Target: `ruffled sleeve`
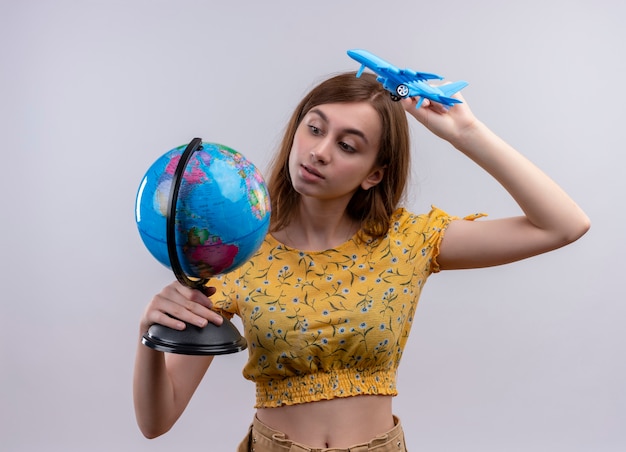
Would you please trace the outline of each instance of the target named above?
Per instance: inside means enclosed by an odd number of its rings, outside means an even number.
[[[440,271],[440,267],[437,258],[440,252],[440,246],[448,226],[453,220],[461,220],[461,217],[452,216],[435,206],[431,206],[431,210],[427,216],[426,228],[432,242],[431,245],[433,249],[431,263],[431,273],[437,273]],[[464,217],[463,216],[462,220],[471,221],[488,216],[484,213],[475,213]]]

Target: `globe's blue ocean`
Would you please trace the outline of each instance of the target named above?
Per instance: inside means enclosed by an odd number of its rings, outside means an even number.
[[[201,148],[191,155],[182,177],[175,216],[176,234],[176,244],[181,265],[187,276],[204,279],[231,271],[243,264],[258,250],[269,228],[270,204],[266,184],[259,170],[239,152],[220,144],[203,142]],[[137,194],[135,214],[138,230],[145,245],[152,255],[165,266],[171,268],[166,239],[168,202],[173,177],[186,145],[182,145],[166,153],[154,162],[143,177]]]

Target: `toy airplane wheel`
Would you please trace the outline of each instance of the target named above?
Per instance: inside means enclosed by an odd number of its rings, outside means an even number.
[[[399,84],[396,89],[396,93],[402,98],[406,97],[409,93],[409,89],[406,85],[402,84]]]
[[[392,100],[392,101],[396,102],[401,100],[401,96],[400,98],[398,95],[391,93],[390,92],[390,96]]]

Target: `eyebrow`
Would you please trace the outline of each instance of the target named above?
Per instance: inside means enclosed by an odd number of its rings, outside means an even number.
[[[365,134],[361,130],[353,128],[348,128],[343,130],[344,134],[345,133],[356,135],[360,137],[368,144],[369,144],[369,142]],[[314,108],[309,111],[309,113],[313,113],[318,115],[322,120],[328,123],[329,121],[327,115],[319,109],[318,108]]]

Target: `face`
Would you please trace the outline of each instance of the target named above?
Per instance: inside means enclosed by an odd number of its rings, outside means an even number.
[[[359,187],[367,190],[379,183],[385,170],[375,165],[382,132],[382,125],[379,115],[370,104],[363,102],[357,103],[345,103],[325,104],[314,107],[303,118],[296,131],[289,159],[289,169],[294,189],[303,196],[309,196],[323,200],[343,200],[347,202]]]

